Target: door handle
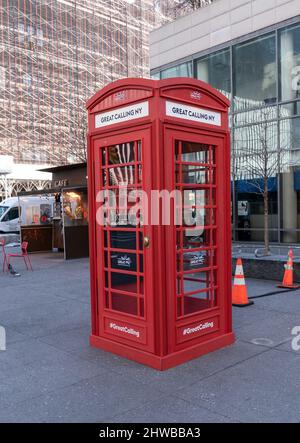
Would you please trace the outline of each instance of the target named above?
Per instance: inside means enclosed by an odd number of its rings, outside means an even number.
[[[150,240],[148,236],[144,236],[144,245],[145,247],[149,247],[150,243]]]

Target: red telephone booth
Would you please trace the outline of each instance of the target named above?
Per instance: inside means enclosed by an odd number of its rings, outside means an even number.
[[[153,367],[161,371],[235,342],[231,317],[230,145],[228,122],[229,101],[220,93],[201,81],[185,78],[174,78],[165,80],[125,79],[114,82],[95,94],[87,103],[89,115],[88,155],[89,210],[92,319],[91,345]]]

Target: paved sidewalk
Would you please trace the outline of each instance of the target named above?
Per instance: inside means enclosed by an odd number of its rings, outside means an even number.
[[[0,422],[168,422],[300,422],[300,352],[293,351],[291,345],[291,329],[300,324],[300,291],[256,299],[254,305],[246,308],[234,308],[233,315],[237,341],[234,345],[162,373],[102,351],[90,348],[88,343],[90,315],[88,260],[78,260],[65,262],[57,254],[32,255],[35,272],[27,272],[19,262],[20,278],[0,273],[0,324],[6,328],[8,342],[6,351],[0,352]],[[250,295],[256,295],[276,290],[275,281],[247,280]]]

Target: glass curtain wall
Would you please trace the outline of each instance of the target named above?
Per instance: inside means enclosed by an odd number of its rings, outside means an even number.
[[[160,75],[162,79],[174,77],[193,77],[193,69],[192,62],[188,62],[170,68],[165,70],[161,71]]]
[[[264,240],[264,234],[266,223],[266,212],[270,242],[278,241],[278,158],[277,106],[277,102],[276,47],[276,37],[274,33],[232,47],[233,99],[233,138],[234,142],[232,148],[232,177],[234,193],[233,212],[234,240],[259,242]]]
[[[282,103],[279,107],[279,121],[280,145],[285,153],[284,166],[281,176],[282,210],[282,215],[280,237],[280,241],[289,243],[300,241],[300,116],[300,106],[298,100],[300,97],[300,25],[280,30],[278,34],[279,44],[279,96]]]
[[[220,91],[231,100],[231,77],[230,54],[230,50],[226,48],[226,50],[215,53],[203,58],[196,63],[196,72],[197,78],[209,84]]]
[[[300,241],[300,23],[298,23],[229,47],[168,69],[155,74],[156,78],[164,78],[176,76],[195,76],[216,88],[231,100],[230,119],[232,143],[232,230],[234,240],[260,242],[264,241],[265,217],[267,213],[269,237],[270,242],[295,243]]]

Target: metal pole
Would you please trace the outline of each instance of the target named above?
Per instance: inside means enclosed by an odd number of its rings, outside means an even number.
[[[4,183],[5,199],[9,198],[8,197],[8,193],[7,178],[7,174],[4,174]]]

